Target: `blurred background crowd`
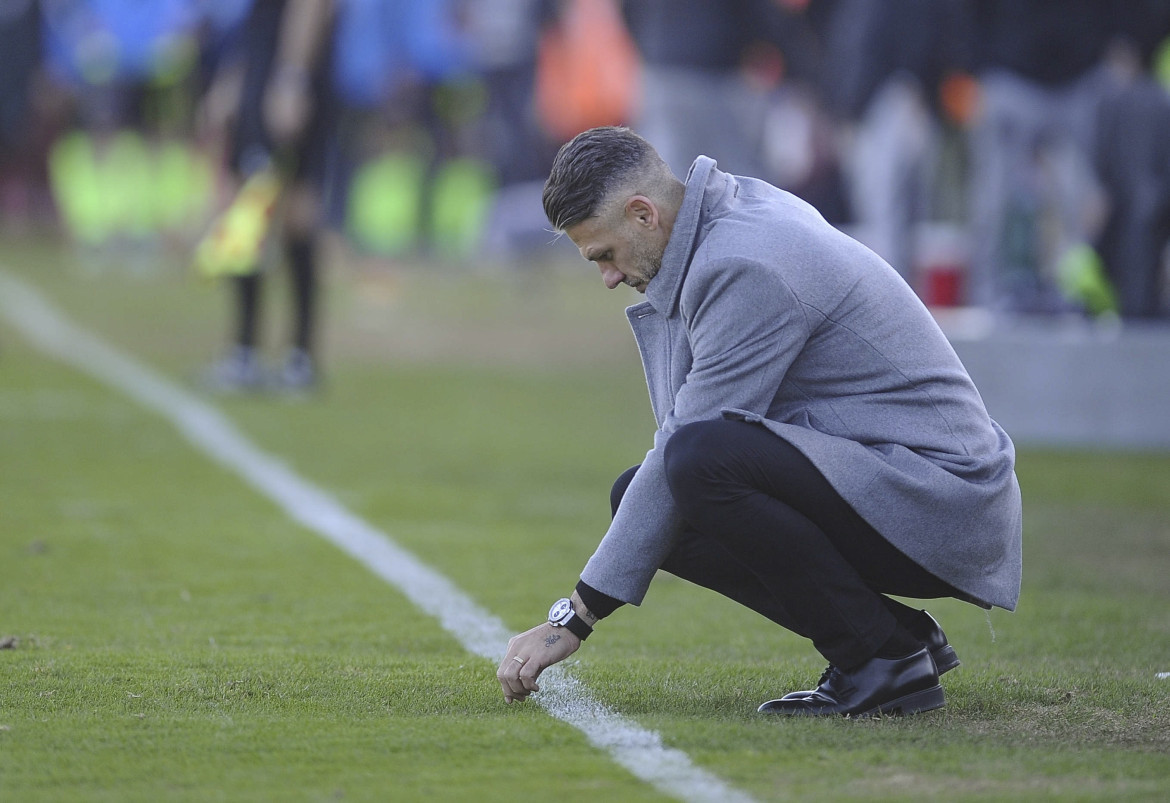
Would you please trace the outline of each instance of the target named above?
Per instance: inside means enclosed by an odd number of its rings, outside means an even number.
[[[312,76],[273,71],[271,81],[314,81],[318,111],[327,110],[320,222],[357,252],[380,258],[522,261],[550,242],[538,195],[559,144],[593,124],[629,124],[649,139],[682,178],[696,154],[710,155],[727,171],[764,178],[803,197],[890,261],[929,304],[1009,312],[1150,319],[1170,316],[1170,0],[366,0],[334,0],[315,27],[322,41]],[[232,150],[226,86],[258,45],[246,22],[265,8],[294,8],[292,0],[0,0],[0,227],[7,232],[57,226],[98,264],[145,265],[159,249],[195,249],[239,185],[266,162]]]

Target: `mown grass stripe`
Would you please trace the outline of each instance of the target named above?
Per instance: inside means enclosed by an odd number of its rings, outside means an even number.
[[[328,493],[305,480],[275,458],[256,447],[218,410],[101,341],[97,336],[71,323],[34,287],[0,269],[0,312],[34,347],[109,386],[170,421],[193,446],[233,472],[282,508],[293,520],[329,540],[400,591],[416,606],[434,617],[467,651],[497,664],[503,658],[510,633],[502,621],[479,606],[449,580],[397,545],[389,536],[346,509]],[[599,703],[579,680],[561,667],[553,667],[542,676],[542,690],[534,699],[553,716],[581,731],[591,744],[608,752],[614,761],[660,791],[684,801],[751,801],[750,797],[693,764],[685,752],[663,745],[660,735]]]

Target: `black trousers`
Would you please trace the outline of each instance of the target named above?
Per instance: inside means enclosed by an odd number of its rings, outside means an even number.
[[[956,590],[903,555],[858,515],[801,452],[761,425],[738,421],[717,420],[692,423],[677,430],[667,442],[664,456],[668,482],[676,506],[688,524],[681,541],[660,568],[730,598],[812,641],[817,650],[833,664],[848,669],[869,661],[894,634],[908,638],[904,624],[919,616],[916,610],[884,595],[889,594],[917,598],[954,597]],[[626,471],[613,486],[611,501],[614,512],[638,467]]]

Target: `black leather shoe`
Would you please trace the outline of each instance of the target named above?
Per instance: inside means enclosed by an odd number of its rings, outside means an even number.
[[[960,662],[954,649],[949,644],[946,636],[936,620],[927,612],[923,610],[915,620],[905,625],[908,631],[928,648],[934,661],[939,675],[943,674],[959,666]]]
[[[925,647],[900,659],[873,658],[850,673],[830,666],[816,688],[802,697],[792,696],[766,702],[759,707],[759,713],[799,716],[834,716],[865,717],[882,714],[907,715],[940,708],[945,705],[945,698],[930,651]]]
[[[927,612],[923,610],[915,620],[904,625],[913,636],[925,645],[934,661],[939,676],[957,667],[961,664],[954,649],[949,644],[945,634],[936,620]],[[786,700],[803,698],[813,694],[815,690],[794,691],[780,698]],[[836,668],[830,665],[826,670],[820,682],[824,681]]]

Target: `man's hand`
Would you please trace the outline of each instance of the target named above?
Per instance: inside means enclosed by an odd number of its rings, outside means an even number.
[[[324,47],[333,29],[332,18],[336,4],[334,0],[290,0],[284,7],[273,70],[263,101],[263,114],[268,131],[278,148],[291,145],[302,134],[313,110],[314,95],[311,79],[315,67],[324,57]]]
[[[562,627],[555,627],[546,622],[510,639],[507,652],[497,672],[506,703],[525,699],[532,693],[540,690],[536,680],[544,669],[565,659],[579,648],[581,641],[577,636]]]
[[[308,76],[295,70],[277,71],[263,97],[263,110],[266,127],[278,147],[292,145],[303,132],[312,112],[313,98]]]

